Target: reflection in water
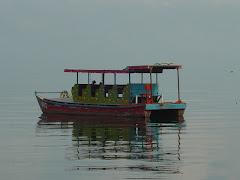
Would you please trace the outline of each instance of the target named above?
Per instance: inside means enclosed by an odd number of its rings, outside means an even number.
[[[38,123],[38,129],[45,128],[66,129],[72,129],[72,146],[67,149],[68,152],[66,158],[71,161],[76,161],[89,159],[102,160],[102,164],[98,165],[94,164],[86,166],[74,166],[69,170],[101,170],[124,169],[130,171],[153,171],[161,173],[181,173],[179,167],[181,162],[180,139],[181,131],[185,126],[183,119],[167,120],[162,120],[158,122],[154,122],[145,119],[119,118],[111,118],[103,117],[99,118],[95,117],[86,117],[57,115],[48,115],[44,114],[39,118],[41,119]],[[103,160],[122,160],[120,159],[126,160],[124,166],[123,164],[114,166]]]

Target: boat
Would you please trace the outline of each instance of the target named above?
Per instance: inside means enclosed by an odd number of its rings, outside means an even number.
[[[67,91],[57,92],[60,93],[60,97],[56,98],[49,98],[42,95],[44,93],[52,93],[50,92],[35,92],[36,98],[43,113],[52,114],[71,114],[83,116],[85,115],[90,116],[107,116],[130,117],[141,117],[154,119],[178,117],[183,117],[186,107],[186,103],[181,101],[180,96],[180,91],[179,70],[182,69],[182,65],[164,64],[158,64],[150,65],[128,66],[121,70],[104,70],[70,69],[64,69],[64,72],[76,73],[76,82],[73,86],[70,95]],[[170,69],[177,70],[178,94],[178,99],[173,102],[163,102],[163,95],[159,93],[158,78],[159,74],[163,73],[163,70],[172,70]],[[127,83],[123,84],[121,83],[117,83],[117,74],[127,74]],[[90,83],[90,74],[101,74],[101,82],[98,83],[94,80]],[[106,74],[113,74],[113,84],[106,84]],[[132,74],[139,74],[141,80],[137,83],[133,82]],[[81,83],[85,81],[79,78],[80,73],[87,73],[87,83]],[[148,75],[148,83],[144,82],[144,81]]]

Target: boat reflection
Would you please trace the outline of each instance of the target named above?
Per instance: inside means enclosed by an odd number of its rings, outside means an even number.
[[[50,128],[53,124],[55,128],[64,129],[72,129],[72,146],[67,149],[68,153],[66,158],[72,161],[87,159],[114,160],[125,159],[134,162],[130,160],[138,160],[141,162],[134,165],[120,166],[115,166],[111,165],[111,169],[109,166],[88,166],[87,169],[92,170],[98,169],[99,170],[125,168],[133,170],[141,170],[156,171],[168,173],[180,173],[179,167],[179,163],[181,163],[181,138],[180,138],[182,129],[186,126],[183,119],[174,120],[168,119],[156,121],[152,121],[148,119],[125,118],[93,117],[87,117],[46,114],[42,114],[38,123],[38,128]],[[78,170],[82,168],[75,166],[70,170]]]

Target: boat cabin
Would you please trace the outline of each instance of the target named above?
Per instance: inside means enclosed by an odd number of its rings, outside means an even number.
[[[151,104],[160,103],[162,95],[158,93],[158,74],[163,72],[164,69],[177,69],[178,75],[178,101],[182,102],[180,101],[179,81],[179,71],[182,67],[180,65],[162,64],[154,64],[156,65],[136,66],[129,66],[122,70],[95,70],[73,69],[65,69],[64,72],[71,72],[77,74],[77,80],[76,84],[72,87],[72,91],[73,101],[76,102],[90,104],[99,104],[116,105],[139,104]],[[128,74],[128,84],[116,84],[117,74]],[[90,73],[97,73],[102,75],[102,81],[98,84],[94,81],[90,82]],[[79,83],[79,73],[88,73],[88,84],[83,84]],[[131,83],[131,74],[134,73],[141,74],[141,82],[137,83]],[[108,73],[113,74],[114,80],[114,84],[105,84],[105,74]],[[143,83],[143,74],[149,74],[149,83]],[[156,82],[153,82],[152,76],[156,73]]]

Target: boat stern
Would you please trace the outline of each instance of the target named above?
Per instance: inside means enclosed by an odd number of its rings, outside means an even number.
[[[164,103],[146,104],[145,111],[146,111],[145,115],[146,117],[150,117],[151,119],[166,118],[179,117],[183,117],[185,109],[186,109],[186,103],[182,102],[181,103],[177,102],[164,102]]]

